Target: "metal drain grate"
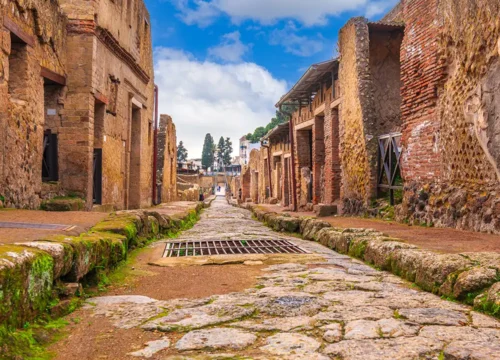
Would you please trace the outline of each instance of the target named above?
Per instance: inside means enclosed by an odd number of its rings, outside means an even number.
[[[286,240],[213,240],[208,241],[187,241],[167,242],[163,257],[205,256],[210,255],[261,254],[304,254],[308,252]]]

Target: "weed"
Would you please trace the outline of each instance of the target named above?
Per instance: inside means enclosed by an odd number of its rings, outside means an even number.
[[[9,328],[5,326],[0,326],[0,347],[2,350],[2,359],[46,360],[52,359],[53,355],[46,350],[45,347],[61,338],[63,334],[63,329],[69,323],[59,318],[58,320],[39,320],[33,324],[25,323],[23,329],[18,330]]]
[[[401,315],[399,314],[398,310],[395,310],[393,316],[396,319],[406,319]]]

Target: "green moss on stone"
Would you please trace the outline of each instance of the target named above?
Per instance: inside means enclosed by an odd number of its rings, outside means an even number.
[[[367,241],[365,240],[353,240],[350,245],[349,247],[349,251],[348,252],[349,256],[355,257],[361,259],[363,259],[364,255],[367,245]]]
[[[0,258],[7,265],[0,268],[0,324],[7,326],[18,327],[31,319],[38,313],[45,311],[53,296],[52,292],[53,278],[53,268],[54,264],[51,256],[43,251],[16,246],[2,245],[0,248]]]

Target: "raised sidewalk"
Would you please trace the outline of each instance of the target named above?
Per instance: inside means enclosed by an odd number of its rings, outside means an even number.
[[[115,212],[95,225],[89,231],[76,236],[62,235],[43,236],[34,241],[11,244],[0,244],[0,325],[13,328],[20,327],[46,312],[53,300],[57,297],[56,284],[60,282],[78,282],[99,270],[105,270],[115,267],[126,258],[131,249],[144,246],[148,242],[176,232],[184,227],[185,223],[195,221],[201,209],[210,205],[211,199],[204,202],[199,202],[164,204],[150,209]]]
[[[441,253],[421,248],[406,241],[392,237],[374,229],[333,227],[329,222],[306,216],[292,216],[288,214],[281,214],[251,203],[246,203],[239,205],[236,201],[230,200],[231,205],[242,207],[252,211],[255,217],[277,231],[301,234],[304,239],[318,242],[340,253],[349,255],[362,260],[380,269],[392,272],[414,283],[424,290],[472,305],[477,309],[485,311],[500,318],[500,252],[477,252]]]

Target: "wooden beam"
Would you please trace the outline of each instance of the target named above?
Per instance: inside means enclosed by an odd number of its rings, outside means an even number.
[[[7,16],[4,16],[3,23],[5,28],[20,39],[26,44],[33,47],[35,44],[35,38],[27,33],[17,24],[11,19]]]
[[[99,102],[107,105],[109,102],[108,98],[100,92],[99,91],[95,91],[94,96],[95,99]]]
[[[42,66],[41,69],[41,76],[58,84],[63,86],[66,85],[66,77],[55,72],[47,68]]]

